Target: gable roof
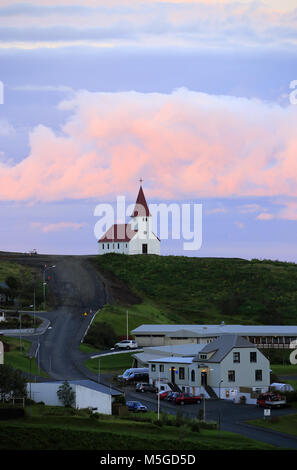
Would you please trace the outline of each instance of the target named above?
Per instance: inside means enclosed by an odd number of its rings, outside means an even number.
[[[139,191],[137,198],[135,206],[132,214],[131,217],[142,216],[149,216],[151,215],[149,211],[149,210],[145,197],[142,187],[141,185]]]
[[[226,334],[221,336],[217,339],[206,345],[194,359],[193,362],[221,362],[232,349],[237,348],[257,348],[257,346],[247,340],[243,336],[228,334]],[[201,354],[208,354],[213,352],[214,353],[211,358],[202,360],[199,356]]]
[[[129,224],[113,224],[108,230],[98,241],[98,243],[101,242],[128,242],[136,235],[137,231],[131,229],[131,225]]]

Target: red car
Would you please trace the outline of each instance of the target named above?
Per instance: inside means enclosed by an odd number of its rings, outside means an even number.
[[[278,394],[276,393],[263,393],[258,397],[257,402],[257,407],[274,408],[278,408],[286,406],[286,399]]]
[[[169,391],[163,391],[159,393],[159,397],[161,401],[162,400],[166,398],[167,398],[169,392],[170,393],[172,392],[168,390]]]
[[[202,399],[202,396],[196,395],[187,394],[181,393],[176,396],[173,401],[174,401],[175,404],[180,404],[180,405],[197,403],[201,403]]]

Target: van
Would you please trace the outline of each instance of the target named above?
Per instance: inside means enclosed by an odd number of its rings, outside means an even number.
[[[131,368],[126,370],[123,374],[118,376],[118,380],[126,383],[141,382],[149,382],[149,369],[147,368]]]

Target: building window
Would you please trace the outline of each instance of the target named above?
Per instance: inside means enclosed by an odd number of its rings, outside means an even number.
[[[184,367],[180,367],[179,370],[179,378],[180,380],[184,380],[185,378],[185,371]]]
[[[235,382],[235,371],[233,370],[229,370],[228,373],[228,381],[231,382]]]
[[[207,355],[205,354],[200,354],[200,359],[207,359]]]
[[[153,364],[151,366],[151,371],[154,372],[156,371],[156,366],[157,365]]]
[[[233,363],[240,363],[240,352],[234,352],[233,355]]]
[[[250,362],[252,363],[256,363],[257,361],[257,354],[254,350],[253,352],[250,352]]]
[[[120,244],[118,242],[118,250],[120,248]]]
[[[192,370],[191,373],[191,381],[194,382],[195,382],[195,370]]]
[[[104,242],[102,245],[102,249],[104,250]]]
[[[109,249],[109,244],[107,244],[107,249]]]
[[[262,370],[256,370],[255,373],[255,380],[258,381],[262,381]]]
[[[113,242],[113,250],[115,248],[115,244]]]
[[[159,365],[159,370],[160,372],[164,372],[164,365],[162,364],[163,365]]]

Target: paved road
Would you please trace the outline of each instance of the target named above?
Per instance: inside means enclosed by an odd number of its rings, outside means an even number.
[[[47,264],[57,266],[50,273],[49,287],[54,292],[58,306],[56,310],[40,314],[40,316],[50,321],[50,326],[43,335],[29,337],[32,341],[32,353],[36,352],[40,341],[39,354],[40,366],[52,379],[59,380],[82,379],[86,377],[82,365],[84,355],[78,349],[81,341],[93,317],[94,313],[108,301],[109,294],[103,279],[93,266],[88,257],[80,256],[52,256],[46,258]],[[88,312],[87,317],[82,316],[84,312]],[[93,310],[93,315],[88,313]],[[37,256],[36,261],[40,262]]]

